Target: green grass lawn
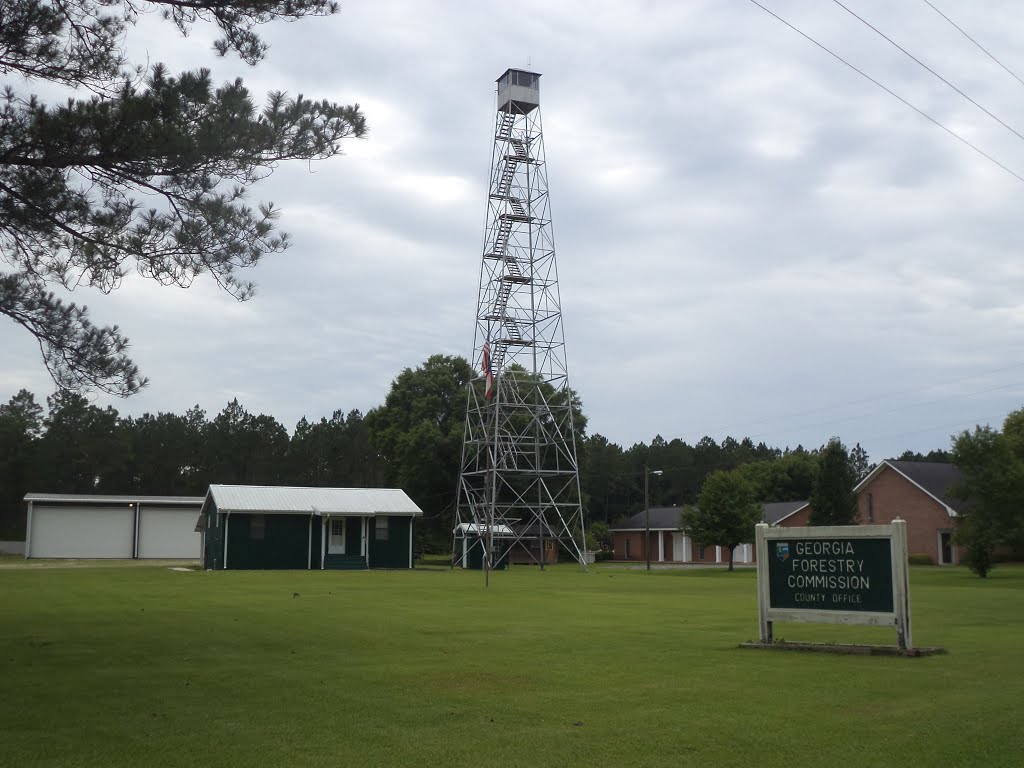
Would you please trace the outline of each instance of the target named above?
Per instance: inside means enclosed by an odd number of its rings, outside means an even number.
[[[1018,766],[1024,759],[1024,568],[1000,567],[985,582],[960,569],[913,569],[912,596],[915,644],[945,646],[948,655],[913,659],[740,650],[736,644],[757,638],[755,572],[579,570],[562,565],[544,572],[526,567],[495,574],[487,592],[481,574],[435,569],[403,572],[182,572],[146,567],[0,570],[0,766],[31,766],[683,766]],[[895,631],[814,625],[776,625],[777,638],[895,643]]]

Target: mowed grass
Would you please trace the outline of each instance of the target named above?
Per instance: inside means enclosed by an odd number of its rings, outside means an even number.
[[[485,592],[482,573],[427,569],[405,572],[178,572],[161,567],[0,570],[0,766],[678,766],[682,765],[845,766],[1020,765],[1024,755],[1020,708],[1024,695],[1024,569],[1002,566],[985,582],[960,569],[916,569],[911,572],[915,644],[945,646],[948,655],[914,659],[740,650],[736,645],[757,636],[755,573],[703,570],[650,573],[602,568],[587,574],[563,566],[496,573]],[[895,643],[894,631],[812,625],[777,625],[776,635],[787,639]]]

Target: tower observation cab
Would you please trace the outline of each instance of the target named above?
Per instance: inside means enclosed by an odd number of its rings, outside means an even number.
[[[540,74],[517,69],[509,68],[497,81],[497,105],[498,111],[522,114],[527,114],[539,106],[539,82]]]

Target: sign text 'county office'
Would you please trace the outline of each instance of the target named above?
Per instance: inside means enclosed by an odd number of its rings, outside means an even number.
[[[889,539],[855,538],[772,540],[768,543],[769,596],[771,608],[880,612],[893,612],[893,593],[891,547]]]

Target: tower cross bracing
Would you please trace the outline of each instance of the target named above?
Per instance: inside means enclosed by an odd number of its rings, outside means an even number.
[[[584,566],[584,529],[575,441],[577,426],[568,377],[539,98],[539,74],[510,68],[499,80],[473,350],[478,379],[468,386],[466,418],[453,547],[453,564],[462,564],[465,538],[480,549],[482,566],[486,571],[504,565],[514,555],[545,566],[551,548],[559,546]]]

